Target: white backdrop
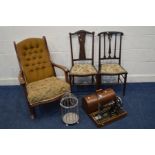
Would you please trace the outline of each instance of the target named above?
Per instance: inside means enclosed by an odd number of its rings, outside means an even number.
[[[99,32],[112,30],[115,31],[121,31],[124,33],[122,49],[122,66],[124,66],[129,73],[128,78],[128,82],[155,82],[155,27],[137,27],[125,26],[121,27],[113,26],[88,26],[80,26],[76,27],[72,26],[56,26],[44,27],[32,26],[28,27],[18,26],[14,27],[10,26],[10,27],[1,26],[0,29],[0,85],[19,84],[17,78],[19,69],[15,51],[13,44],[13,40],[14,41],[18,42],[24,39],[31,37],[39,37],[46,36],[51,56],[54,62],[59,64],[64,65],[69,68],[71,64],[70,51],[69,32],[74,32],[78,30],[82,29],[90,31],[95,31],[96,35],[95,36],[95,64],[97,67],[98,53],[98,39],[97,35]],[[61,78],[63,76],[63,72],[58,72],[58,74]]]

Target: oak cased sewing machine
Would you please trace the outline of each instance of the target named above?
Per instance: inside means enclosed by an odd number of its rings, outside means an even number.
[[[101,89],[96,91],[96,92],[86,96],[83,99],[83,104],[84,108],[87,113],[92,119],[96,124],[99,127],[101,127],[109,123],[119,119],[127,115],[127,113],[123,108],[123,106],[121,98],[117,96],[114,90],[110,88],[109,89],[103,90]]]

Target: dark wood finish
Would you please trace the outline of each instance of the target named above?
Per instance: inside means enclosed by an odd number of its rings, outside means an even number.
[[[123,105],[121,99],[118,97],[113,89],[109,88],[110,89],[101,90],[103,89],[95,90],[97,91],[93,93],[85,96],[83,98],[83,102],[82,102],[83,107],[86,112],[96,124],[98,128],[99,127],[102,127],[107,124],[119,119],[127,115],[127,112],[123,109]]]
[[[65,77],[65,81],[69,83],[68,75],[69,71],[65,66],[60,65],[53,63],[52,64],[53,66],[58,68],[64,71]]]
[[[123,92],[123,96],[125,96],[126,85],[127,81],[127,74],[125,74],[124,81]]]
[[[119,64],[121,64],[121,53],[122,39],[123,33],[121,32],[111,31],[107,31],[109,32],[102,32],[98,34],[99,38],[99,68],[101,65],[101,60],[105,60],[108,59],[106,60],[114,59],[118,60]],[[101,46],[102,42],[102,38],[103,38],[104,44],[104,54],[102,58],[101,54],[102,51]],[[116,51],[118,44],[117,46],[118,39],[120,39],[120,43],[118,48],[120,49],[118,49],[119,53],[117,57],[116,55]],[[108,45],[109,43],[108,51],[106,51],[106,39],[108,39]],[[113,37],[115,41],[114,42],[113,48],[111,42],[111,41]],[[107,53],[108,55],[108,56],[106,55]]]
[[[116,95],[113,89],[109,88],[110,89],[102,90],[103,89],[96,90],[96,92],[91,94],[84,97],[83,98],[83,106],[86,112],[89,114],[93,112],[98,110],[98,105],[100,104],[104,104],[104,106],[109,102],[113,100],[116,100]]]
[[[85,60],[90,60],[92,65],[94,65],[94,38],[95,32],[89,32],[84,30],[80,30],[74,33],[69,33],[70,39],[71,55],[72,62],[72,66],[74,65],[74,61]],[[92,37],[92,54],[91,58],[87,58],[86,56],[85,45],[86,36],[89,35]],[[74,36],[78,36],[79,44],[79,48],[80,46],[79,51],[79,57],[78,59],[74,58],[73,48],[73,44],[72,41],[74,37]]]
[[[23,72],[22,73],[22,69],[21,65],[20,60],[17,53],[17,47],[15,42],[14,41],[14,45],[18,61],[20,69],[18,78],[20,83],[20,84],[23,88],[26,96],[28,95],[28,93],[26,89],[26,84],[27,84],[25,76]],[[35,108],[36,106],[47,103],[53,102],[57,100],[60,100],[62,96],[61,94],[60,96],[59,96],[55,98],[50,99],[45,101],[45,100],[42,102],[38,102],[38,104],[36,105],[30,105],[30,104],[27,98],[25,99],[27,99],[27,103],[29,110],[31,118],[34,119],[36,117]],[[56,76],[56,73],[54,67],[56,67],[64,71],[66,83],[67,81],[69,84],[68,74],[69,70],[64,66],[56,64],[52,62],[51,63],[52,67],[53,65],[54,72],[54,76]],[[47,37],[43,36],[43,39],[45,43],[48,53],[49,59],[50,57],[49,51],[47,43],[46,38]]]
[[[122,42],[122,38],[123,34],[122,32],[112,31],[108,31],[106,32],[102,32],[98,34],[99,38],[99,69],[99,76],[100,74],[99,81],[100,79],[99,84],[100,86],[101,82],[101,77],[102,75],[107,76],[118,76],[118,84],[121,81],[120,76],[121,75],[123,76],[121,76],[124,80],[123,93],[123,97],[125,94],[127,78],[127,72],[122,74],[123,73],[115,74],[104,74],[100,72],[101,66],[104,62],[106,60],[116,60],[119,65],[121,65],[121,58]],[[101,49],[102,45],[102,41],[103,43],[103,49]],[[114,40],[112,45],[112,39]],[[102,55],[103,52],[103,57]]]
[[[87,60],[91,62],[90,63],[94,66],[94,37],[95,33],[93,32],[89,32],[84,30],[80,30],[78,31],[77,31],[73,33],[69,33],[70,40],[71,56],[72,65],[71,69],[73,66],[75,61]],[[91,56],[89,59],[86,55],[85,43],[86,41],[86,36],[88,36],[92,37],[92,45]],[[79,37],[78,38],[79,44],[79,56],[78,58],[74,58],[73,45],[73,43],[72,43],[75,36]],[[96,83],[97,85],[98,77],[96,74],[92,75],[93,74],[89,74],[87,75],[70,75],[70,84],[74,84],[74,78],[75,76],[80,77],[88,76],[92,76],[92,83],[94,83],[94,75],[96,79]]]
[[[78,37],[80,49],[79,50],[79,59],[81,60],[85,60],[86,58],[85,47],[85,43],[86,33],[84,32],[80,32],[82,33],[79,33]]]
[[[98,116],[98,111],[94,112],[90,114],[89,115],[89,116],[94,122],[97,126],[98,127],[100,128],[103,127],[108,124],[118,120],[124,117],[128,114],[125,110],[121,109],[123,110],[121,111],[117,114],[115,114],[110,117],[111,116],[97,120],[96,119],[97,114]]]

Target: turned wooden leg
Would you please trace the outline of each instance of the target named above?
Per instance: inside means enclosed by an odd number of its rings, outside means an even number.
[[[101,86],[101,76],[102,75],[98,74],[96,76],[96,89],[99,89]]]
[[[123,92],[123,96],[125,96],[126,88],[127,77],[127,73],[126,75],[125,73],[124,80]]]
[[[120,75],[118,75],[118,85],[119,83]]]
[[[70,74],[69,76],[69,82],[71,86],[72,84],[72,78]]]
[[[71,92],[72,92],[72,77],[73,76],[69,75],[69,79]]]
[[[94,76],[92,76],[92,84],[94,84]]]
[[[72,78],[72,82],[74,86],[75,80],[74,76],[73,75]]]

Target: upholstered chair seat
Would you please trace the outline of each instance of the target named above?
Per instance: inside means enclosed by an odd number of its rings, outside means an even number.
[[[48,48],[46,38],[44,37],[42,38],[28,38],[17,43],[17,45],[14,41],[14,44],[17,56],[19,63],[20,71],[19,76],[19,80],[20,84],[24,87],[24,89],[27,99],[28,107],[30,111],[31,117],[33,119],[34,119],[36,115],[35,111],[35,107],[42,104],[49,103],[53,102],[57,100],[60,100],[64,94],[66,92],[70,91],[70,85],[68,82],[68,74],[69,70],[64,66],[60,65],[54,63],[51,59],[50,53]],[[65,81],[58,79],[57,77],[55,68],[61,69],[64,73]]]
[[[41,102],[45,101],[49,101],[52,97],[52,99],[56,98],[61,95],[62,95],[66,92],[69,92],[70,90],[70,85],[64,81],[61,80],[53,76],[53,77],[48,78],[41,80],[33,82],[28,84],[26,88],[27,88],[28,96],[29,103],[33,106],[37,105]]]
[[[74,65],[71,70],[70,73],[70,75],[93,75],[97,74],[96,68],[92,65],[90,64],[74,64]]]
[[[100,73],[105,74],[118,74],[127,73],[127,72],[123,67],[118,64],[102,64],[101,67]]]
[[[72,62],[70,71],[69,73],[70,85],[84,85],[87,83],[83,82],[84,83],[78,82],[81,80],[78,80],[79,78],[90,77],[88,81],[87,81],[88,83],[87,84],[91,82],[91,84],[95,84],[97,88],[98,84],[98,72],[95,67],[94,64],[94,39],[95,33],[93,32],[89,32],[84,30],[80,30],[73,33],[69,33],[70,41],[71,54],[71,58]]]
[[[101,85],[105,78],[102,78],[102,76],[113,76],[116,80],[116,77],[118,77],[117,84],[122,83],[123,85],[123,96],[125,96],[126,87],[127,81],[127,76],[128,72],[121,66],[121,60],[122,42],[122,38],[124,34],[122,32],[112,31],[105,31],[107,32],[102,32],[98,34],[99,38],[99,68],[99,85]]]

